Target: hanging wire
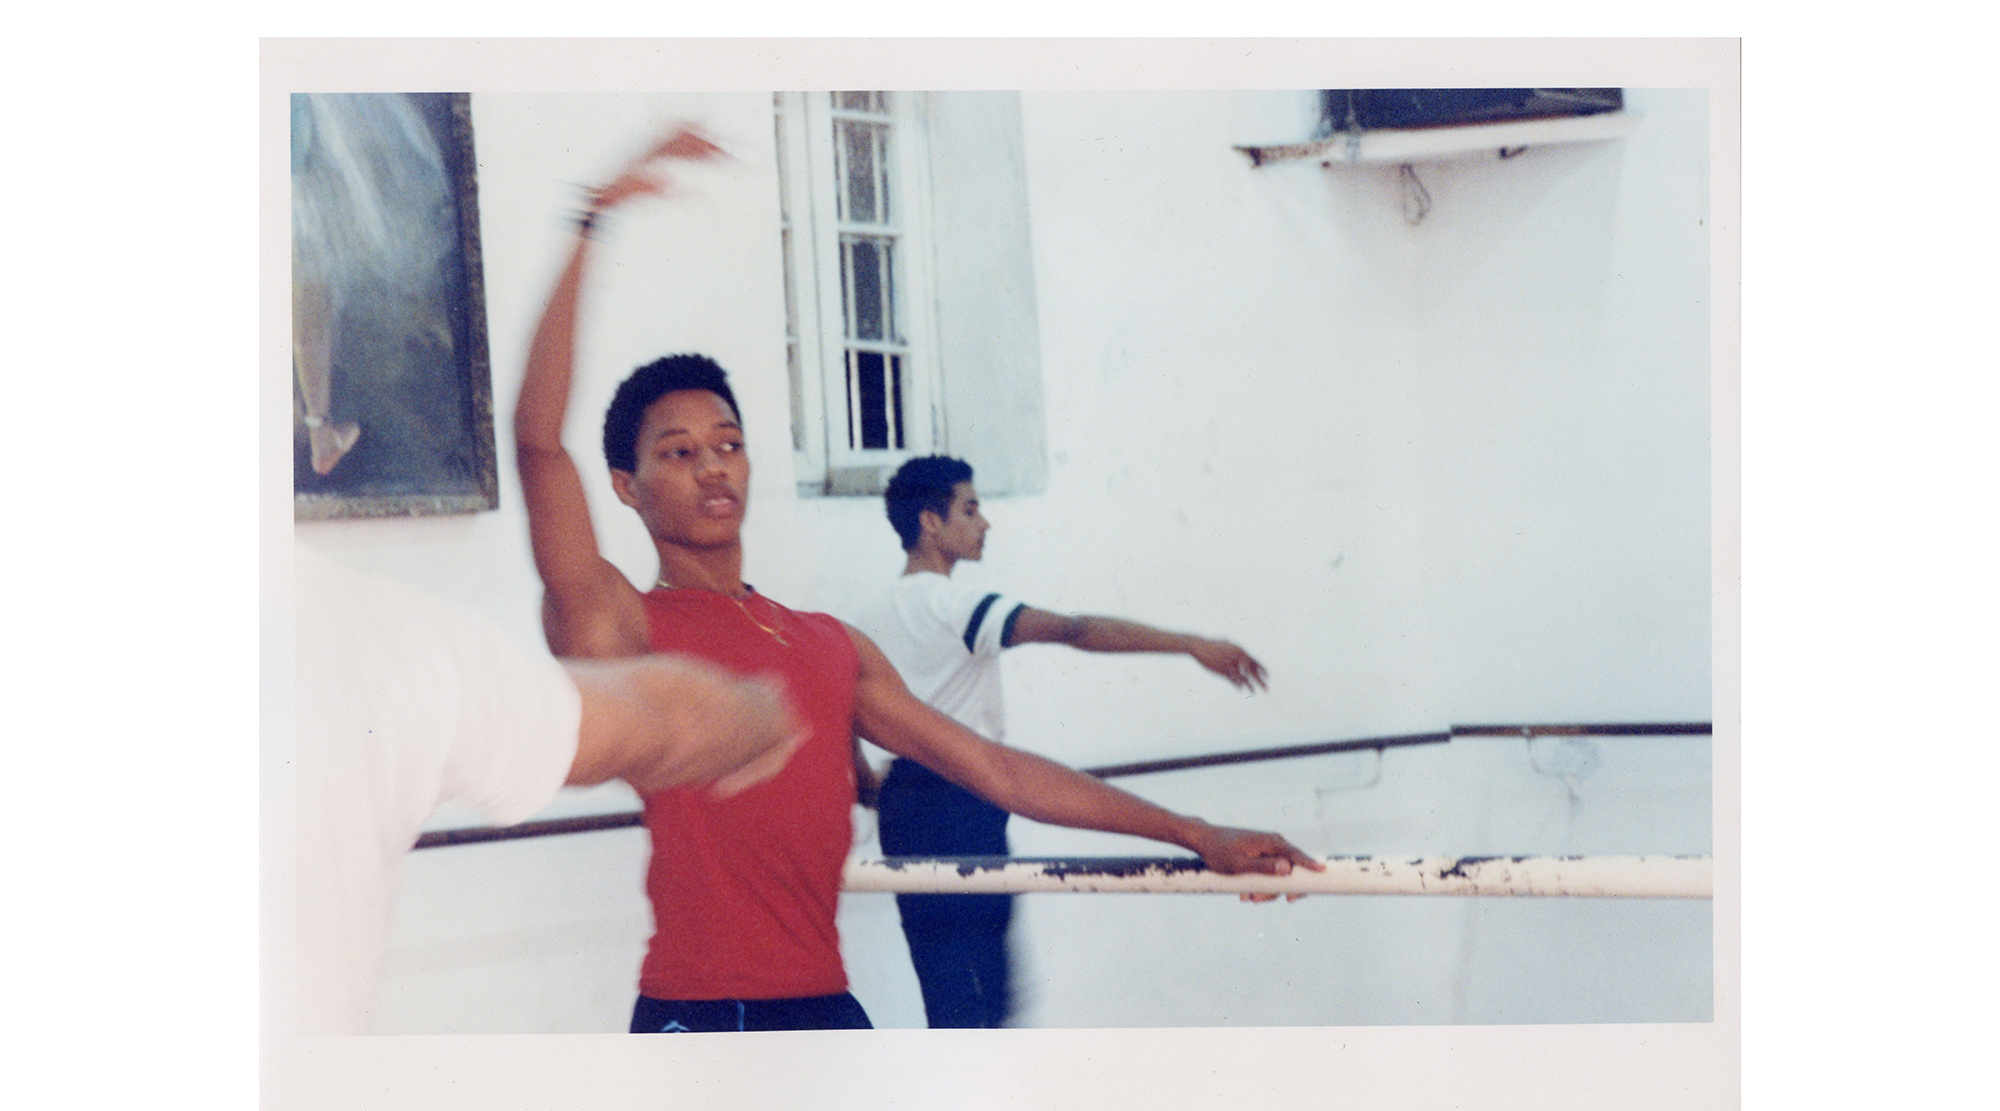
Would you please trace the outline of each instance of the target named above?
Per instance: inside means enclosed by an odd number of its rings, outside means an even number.
[[[1333,765],[1323,768],[1317,776],[1314,789],[1315,817],[1322,826],[1333,825],[1341,808],[1339,796],[1346,793],[1369,790],[1382,782],[1384,768],[1383,749],[1377,748],[1336,757]],[[1365,761],[1354,761],[1354,756],[1367,756]]]
[[[1420,223],[1432,208],[1432,198],[1417,175],[1412,164],[1405,163],[1400,166],[1403,212],[1407,223],[1414,226]]]
[[[1531,769],[1541,775],[1561,780],[1565,785],[1572,803],[1580,801],[1580,785],[1602,765],[1602,754],[1599,745],[1591,738],[1579,736],[1541,737],[1526,733]]]

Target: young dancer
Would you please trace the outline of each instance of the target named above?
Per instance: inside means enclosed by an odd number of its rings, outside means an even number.
[[[700,355],[671,356],[642,367],[621,385],[605,417],[603,443],[613,491],[646,525],[660,568],[649,590],[637,589],[600,554],[578,470],[560,441],[573,373],[578,300],[595,230],[608,212],[665,189],[664,164],[722,153],[695,131],[683,129],[655,146],[595,193],[531,346],[514,426],[535,564],[546,588],[544,620],[551,647],[560,655],[612,658],[664,651],[698,656],[737,674],[775,676],[810,729],[809,737],[778,775],[725,800],[685,788],[641,793],[654,848],[647,884],[656,922],[631,1026],[634,1032],[868,1027],[867,1015],[849,993],[834,919],[855,799],[854,735],[925,766],[1003,809],[1041,821],[1136,835],[1187,847],[1217,871],[1279,873],[1320,864],[1278,835],[1225,828],[1170,812],[1060,765],[986,740],[914,698],[871,639],[829,616],[791,610],[741,581],[749,464],[741,418],[722,368]]]
[[[856,619],[856,625],[875,641],[918,698],[983,736],[999,742],[1005,730],[1000,651],[1024,643],[1061,643],[1090,652],[1183,653],[1240,688],[1252,690],[1265,686],[1265,668],[1230,642],[1159,630],[1136,622],[1100,616],[1063,616],[1028,606],[1002,594],[965,587],[949,578],[958,561],[979,561],[989,525],[982,513],[971,466],[953,457],[933,456],[908,460],[885,490],[886,513],[908,556],[903,574]],[[1007,940],[1013,896],[900,894],[896,900],[931,1028],[1002,1026],[1014,1008]],[[1006,856],[1006,813],[910,759],[893,760],[877,801],[882,849],[893,856]]]

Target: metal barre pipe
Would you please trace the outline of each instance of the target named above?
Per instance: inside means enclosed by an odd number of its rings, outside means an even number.
[[[1289,876],[1249,874],[1229,875],[1208,871],[1196,858],[1086,858],[1040,859],[993,857],[850,859],[844,872],[843,889],[850,892],[977,894],[1056,892],[1518,896],[1669,898],[1712,899],[1712,859],[1704,856],[1481,857],[1386,858],[1348,856],[1322,858],[1324,873],[1295,868]]]
[[[1450,726],[1447,731],[1360,739],[1251,750],[1082,769],[1087,774],[1105,778],[1370,749],[1380,751],[1388,748],[1446,742],[1460,736],[1616,736],[1712,734],[1712,723],[1643,723]]]
[[[1448,731],[1317,743],[1240,751],[1082,769],[1085,774],[1107,778],[1354,751],[1447,742],[1457,736],[1620,736],[1712,734],[1711,722],[1687,723],[1495,725],[1451,726]],[[422,833],[412,847],[421,849],[641,826],[641,812],[627,812],[522,823],[505,827],[471,827]]]
[[[1710,735],[1713,731],[1710,722],[1672,723],[1545,725],[1455,725],[1450,727],[1451,736],[1627,736],[1650,735]]]
[[[420,835],[413,847],[417,849],[505,840],[512,840],[642,826],[643,812],[631,811],[518,823],[504,827],[471,827],[427,832]]]
[[[1106,778],[1236,764],[1362,750],[1379,750],[1394,747],[1448,742],[1454,734],[1448,732],[1360,739],[1241,751],[1081,769],[1084,773],[1100,778]]]

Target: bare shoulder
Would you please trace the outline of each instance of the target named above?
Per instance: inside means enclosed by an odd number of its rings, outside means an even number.
[[[888,712],[900,712],[910,705],[923,706],[910,692],[894,665],[866,633],[842,622],[858,656],[856,699],[857,713],[866,716]]]
[[[859,679],[866,681],[885,672],[891,676],[896,674],[886,656],[868,635],[848,622],[842,621],[841,626],[852,643],[859,658]]]

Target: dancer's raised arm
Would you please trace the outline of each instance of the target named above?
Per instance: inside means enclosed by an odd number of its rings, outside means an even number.
[[[532,339],[514,418],[517,467],[521,478],[535,565],[545,587],[544,628],[551,649],[562,656],[602,658],[638,654],[647,650],[647,635],[638,592],[601,553],[592,524],[580,472],[561,441],[573,380],[580,293],[597,223],[607,213],[639,196],[667,194],[671,188],[663,164],[673,159],[708,159],[723,153],[694,128],[678,126],[625,167],[608,185],[590,191],[587,207],[578,215],[574,245]]]

